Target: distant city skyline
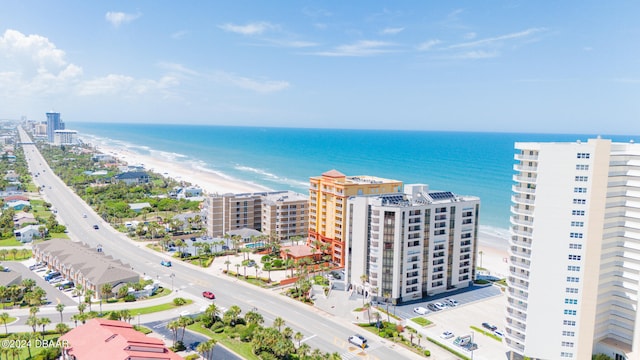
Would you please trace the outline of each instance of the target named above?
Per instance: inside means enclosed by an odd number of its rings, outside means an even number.
[[[151,1],[80,2],[68,3],[28,0],[4,3],[0,18],[0,119],[46,120],[45,112],[60,112],[65,122],[106,122],[196,124],[281,127],[613,134],[640,135],[640,47],[634,39],[640,38],[640,2],[533,2],[503,1],[488,3],[470,1],[448,2],[297,2],[159,3]]]

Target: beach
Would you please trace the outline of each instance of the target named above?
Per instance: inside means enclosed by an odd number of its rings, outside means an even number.
[[[111,155],[130,165],[142,165],[145,169],[179,181],[184,181],[201,188],[206,194],[248,193],[275,190],[281,189],[271,189],[255,184],[233,179],[222,174],[193,167],[187,164],[181,164],[178,159],[174,161],[168,161],[151,156],[141,154],[122,148],[117,148],[102,144],[98,150],[103,153]],[[507,251],[509,235],[507,229],[499,229],[481,225],[478,234],[478,243],[477,266],[484,268],[486,272],[497,277],[504,278],[508,272],[508,265],[506,261],[508,256]]]

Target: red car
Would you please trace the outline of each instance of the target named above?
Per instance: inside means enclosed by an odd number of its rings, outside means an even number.
[[[203,297],[210,299],[215,299],[215,295],[211,292],[209,291],[205,291],[202,293]]]

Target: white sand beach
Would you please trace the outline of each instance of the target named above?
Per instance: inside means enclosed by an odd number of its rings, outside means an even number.
[[[207,171],[174,161],[166,161],[152,156],[139,154],[126,149],[107,146],[103,144],[97,149],[103,153],[112,155],[122,161],[126,162],[130,165],[143,165],[145,169],[152,171],[179,181],[184,181],[200,187],[208,194],[241,193],[265,191],[272,190],[261,186],[232,179],[214,172]],[[490,274],[503,278],[508,273],[507,254],[509,234],[507,230],[481,226],[479,231],[478,254],[477,265],[487,270]]]
[[[126,149],[101,145],[98,149],[100,152],[111,155],[130,165],[142,165],[146,170],[151,171],[176,180],[190,183],[201,188],[208,194],[241,193],[267,191],[271,189],[254,184],[244,182],[226,177],[211,171],[207,171],[193,167],[188,164],[183,165],[177,162],[163,160],[152,156],[139,154]]]

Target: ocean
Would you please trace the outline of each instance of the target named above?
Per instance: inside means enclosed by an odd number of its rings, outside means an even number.
[[[226,177],[264,186],[274,190],[289,190],[308,194],[309,177],[320,175],[328,170],[335,169],[347,175],[369,175],[399,180],[406,184],[415,183],[428,184],[430,189],[448,191],[461,195],[479,196],[481,200],[480,226],[493,228],[503,234],[509,226],[511,188],[513,172],[515,142],[539,141],[543,142],[587,140],[598,135],[405,131],[284,128],[191,125],[124,124],[120,123],[69,123],[66,127],[78,131],[81,139],[98,147],[102,144],[118,145],[128,150],[174,162],[186,163],[200,170],[211,171]],[[625,142],[634,138],[616,135],[602,137]]]

